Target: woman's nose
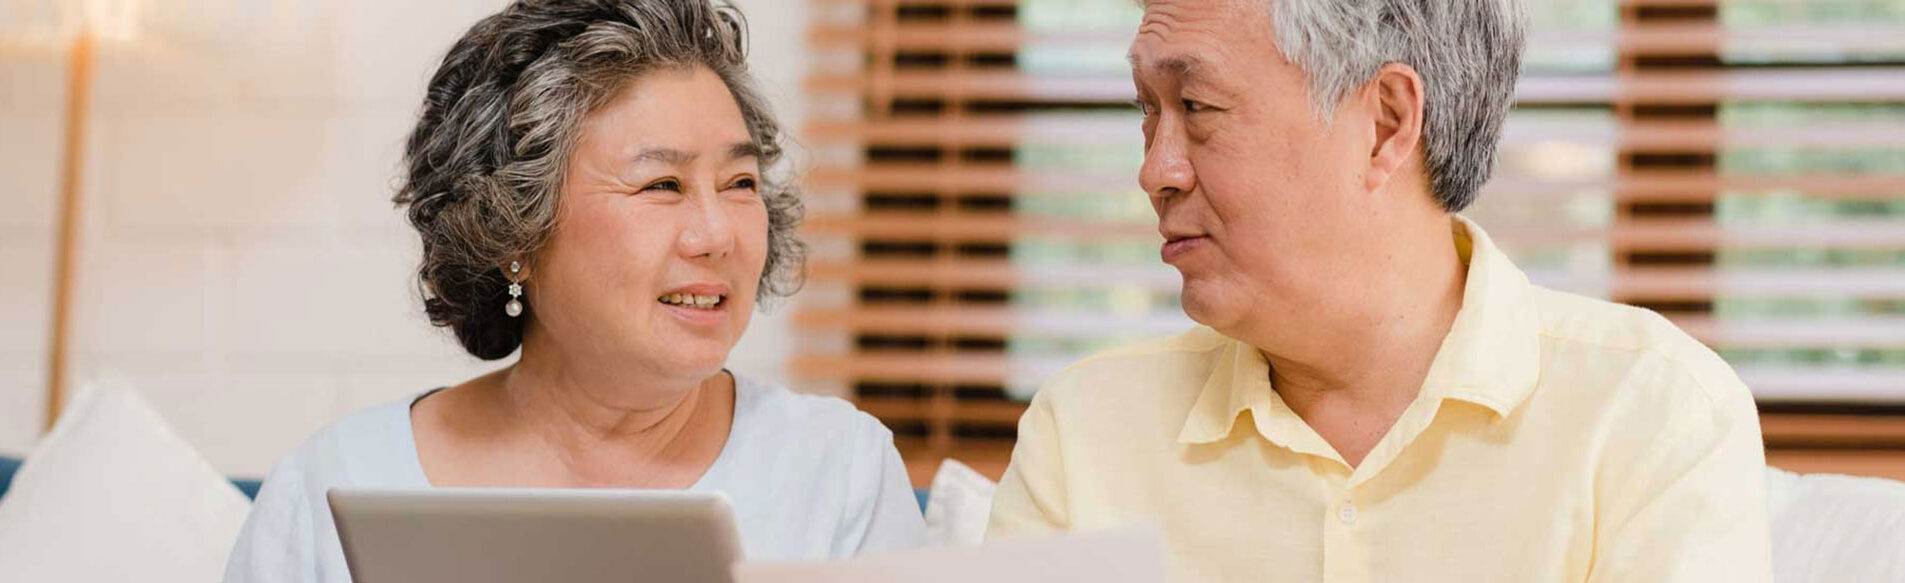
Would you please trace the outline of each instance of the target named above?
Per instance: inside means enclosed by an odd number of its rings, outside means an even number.
[[[710,196],[701,197],[693,206],[693,210],[686,215],[689,222],[680,232],[679,246],[683,255],[691,258],[707,256],[718,258],[724,257],[733,250],[734,243],[733,222],[727,215],[721,204]]]

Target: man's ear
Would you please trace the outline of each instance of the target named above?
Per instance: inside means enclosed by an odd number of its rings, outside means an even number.
[[[1365,86],[1366,98],[1373,100],[1374,144],[1371,152],[1370,171],[1366,175],[1366,188],[1373,192],[1381,189],[1395,176],[1416,160],[1421,138],[1426,103],[1423,82],[1413,67],[1399,63],[1389,63],[1382,67],[1374,78]]]

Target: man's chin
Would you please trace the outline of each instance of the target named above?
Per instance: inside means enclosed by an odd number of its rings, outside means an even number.
[[[1200,286],[1187,284],[1181,292],[1181,305],[1185,314],[1198,324],[1222,331],[1236,321],[1239,310],[1227,305],[1211,290],[1196,289]]]

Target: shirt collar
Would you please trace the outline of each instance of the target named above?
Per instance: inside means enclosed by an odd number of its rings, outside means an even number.
[[[1454,216],[1451,233],[1468,270],[1463,303],[1426,376],[1418,398],[1454,399],[1479,405],[1505,417],[1528,398],[1540,376],[1540,324],[1528,280],[1478,225],[1461,216]],[[1267,437],[1314,434],[1284,431],[1285,415],[1274,414],[1282,405],[1270,385],[1268,362],[1257,349],[1241,341],[1228,338],[1187,417],[1177,440],[1181,443],[1210,443],[1227,437],[1240,413],[1249,409],[1259,432]],[[1298,443],[1285,446],[1308,448],[1319,444]]]
[[[1269,367],[1262,354],[1253,347],[1230,338],[1225,338],[1212,369],[1191,409],[1178,438],[1179,443],[1205,443],[1217,441],[1229,434],[1238,415],[1245,410],[1268,412],[1273,395],[1269,379]]]

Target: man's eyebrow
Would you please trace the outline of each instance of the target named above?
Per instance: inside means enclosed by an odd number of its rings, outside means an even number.
[[[1200,77],[1200,73],[1204,68],[1204,61],[1195,55],[1174,55],[1165,57],[1153,64],[1145,61],[1133,52],[1127,55],[1127,61],[1135,71],[1147,68],[1167,72],[1183,80],[1191,80]]]

